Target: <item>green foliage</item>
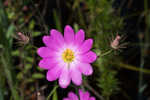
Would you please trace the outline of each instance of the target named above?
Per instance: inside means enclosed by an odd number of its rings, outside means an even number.
[[[103,71],[103,74],[102,72],[100,80],[98,80],[99,82],[98,86],[102,89],[103,96],[107,98],[108,97],[109,97],[114,94],[116,94],[119,90],[119,86],[118,88],[119,82],[118,84],[118,79],[115,78],[117,77],[115,77],[117,73],[115,72],[117,71],[111,70],[105,70],[107,71]]]
[[[22,44],[20,44],[21,47],[17,44],[14,43],[14,39],[17,35],[16,31],[27,30],[33,31],[34,36],[39,36],[40,34],[41,33],[36,30],[34,30],[35,25],[35,21],[33,19],[30,23],[29,21],[29,27],[25,27],[25,23],[24,23],[26,19],[22,17],[24,17],[25,16],[23,12],[17,11],[23,4],[23,2],[22,1],[18,2],[21,4],[14,4],[13,2],[9,2],[8,7],[5,8],[2,1],[0,1],[0,45],[1,46],[0,49],[0,59],[0,100],[4,100],[6,96],[4,96],[4,93],[8,93],[12,92],[11,93],[6,95],[10,95],[10,100],[11,98],[14,100],[22,100],[24,99],[24,95],[26,95],[24,89],[23,84],[28,85],[28,83],[31,83],[36,81],[34,80],[40,79],[44,77],[44,75],[38,72],[34,72],[32,75],[33,63],[34,63],[33,56],[36,54],[33,54],[32,48],[31,44],[28,44],[26,47]],[[20,63],[17,65],[13,63],[17,60],[11,58],[17,58],[21,59],[16,63]],[[13,43],[17,48],[18,49],[13,49]],[[31,90],[31,92],[35,91],[35,88]],[[16,70],[19,70],[18,74],[17,72],[16,74]],[[26,52],[23,50],[26,50],[30,52]],[[22,94],[21,96],[18,94]],[[8,83],[9,87],[7,85]],[[19,89],[21,88],[22,90]],[[16,20],[17,18],[17,22]]]
[[[53,12],[51,16],[53,17],[54,25],[53,27],[47,27],[47,24],[45,24],[45,15],[42,15],[41,11],[45,8],[40,8],[41,5],[37,3],[34,3],[34,0],[13,0],[15,1],[7,0],[11,2],[9,2],[7,7],[4,7],[3,2],[0,0],[0,61],[0,100],[5,100],[5,96],[4,92],[7,92],[13,100],[27,100],[32,97],[39,90],[41,83],[40,83],[42,79],[45,80],[45,74],[43,74],[44,70],[39,67],[38,63],[41,58],[37,56],[36,52],[37,48],[33,40],[38,38],[42,36],[48,32],[50,28],[55,28],[62,32],[64,27],[63,26],[71,23],[76,33],[80,28],[84,29],[86,34],[86,38],[93,38],[94,42],[93,50],[98,56],[97,61],[91,66],[94,66],[94,74],[92,77],[92,82],[89,82],[89,77],[83,77],[83,80],[88,84],[92,83],[92,86],[99,87],[94,90],[95,91],[104,97],[105,100],[109,100],[111,96],[115,95],[117,93],[121,90],[119,86],[120,83],[116,76],[118,75],[118,69],[113,67],[120,64],[119,62],[121,57],[117,56],[114,51],[111,47],[110,44],[115,36],[119,33],[120,35],[123,25],[123,19],[116,15],[115,11],[112,7],[112,0],[82,0],[66,1],[65,6],[67,6],[70,11],[69,13],[69,17],[64,20],[62,16],[62,12],[60,12],[57,8],[52,11]],[[48,95],[47,100],[51,99],[54,100],[58,100],[59,96],[57,90],[58,87],[56,83],[53,88]],[[31,40],[26,44],[21,44],[19,40],[20,39],[16,39],[17,35],[17,32],[21,32]],[[123,68],[143,72],[148,73],[150,72],[147,70],[141,69],[123,64],[119,66],[127,66]],[[149,43],[149,29],[145,32],[146,39],[141,43]],[[150,14],[147,14],[146,20],[148,29],[150,27]],[[138,88],[143,92],[147,86],[147,84]],[[28,5],[30,5],[27,12],[22,9]],[[85,87],[90,90],[93,90],[83,85],[80,87],[85,88]],[[142,54],[145,52],[141,45],[141,51],[143,50]],[[70,87],[77,89],[78,87],[72,86]],[[41,39],[36,41],[42,41],[42,37]],[[30,35],[26,35],[27,32]],[[45,83],[41,84],[45,86]],[[81,2],[83,5],[81,6]],[[41,90],[42,92],[45,90]]]
[[[5,88],[3,88],[6,84],[6,79],[9,86],[10,90],[12,94],[13,99],[15,100],[19,100],[19,96],[15,86],[15,81],[14,83],[13,78],[12,67],[11,69],[12,64],[11,53],[10,53],[12,50],[12,39],[11,37],[14,31],[14,26],[13,24],[9,22],[6,12],[4,9],[3,4],[2,6],[2,1],[0,1],[0,28],[1,26],[0,31],[0,35],[1,33],[0,40],[0,44],[3,48],[2,49],[2,53],[0,57],[1,68],[0,68],[2,72],[0,72],[1,73],[5,74],[4,75],[0,75],[0,81],[2,82],[0,88],[1,88],[0,90],[4,92]],[[1,95],[2,99],[4,96],[2,95],[5,95],[1,93],[2,97]]]
[[[33,75],[32,73],[32,78],[35,79],[40,79],[44,78],[44,75],[40,73],[34,73]]]
[[[53,12],[54,16],[53,16],[56,24],[54,25],[56,25],[56,29],[57,29],[61,32],[63,32],[61,26],[62,28],[61,24],[60,15],[57,14],[56,10],[53,10]]]
[[[90,11],[89,16],[90,19],[89,24],[87,31],[87,32],[92,34],[89,34],[89,36],[94,38],[95,42],[94,47],[96,48],[95,50],[100,57],[97,59],[96,64],[97,67],[95,68],[98,69],[95,73],[99,73],[100,71],[99,77],[96,78],[98,83],[97,84],[102,90],[102,94],[104,97],[104,98],[108,100],[110,97],[111,96],[119,91],[119,82],[117,78],[116,77],[118,71],[113,69],[112,65],[110,63],[111,60],[113,62],[118,61],[113,59],[119,59],[119,57],[114,55],[113,52],[111,52],[110,44],[112,40],[112,37],[116,37],[115,36],[121,29],[123,25],[123,20],[119,17],[113,14],[113,11],[112,4],[111,0],[97,0],[91,1],[93,0],[88,0],[87,3],[88,6]],[[109,54],[102,56],[105,52],[109,52]]]
[[[112,34],[116,34],[121,28],[123,24],[122,23],[122,19],[113,14],[113,10],[111,6],[112,2],[111,1],[103,0],[89,0],[85,1],[81,1],[87,6],[88,12],[85,12],[81,9],[79,1],[75,1],[74,0],[73,5],[67,7],[72,10],[72,13],[76,13],[77,17],[71,16],[71,20],[68,19],[68,22],[73,22],[74,26],[75,32],[77,32],[77,30],[81,28],[85,29],[86,33],[86,37],[90,37],[94,38],[94,51],[100,56],[95,64],[94,64],[98,70],[95,71],[95,73],[101,73],[96,78],[97,82],[97,86],[99,86],[102,90],[102,95],[107,98],[108,98],[112,95],[119,90],[118,83],[119,83],[116,77],[117,73],[117,70],[113,70],[109,62],[111,60],[115,57],[112,52],[109,54],[105,56],[101,57],[102,54],[110,50],[110,40],[112,36]],[[13,86],[17,86],[19,90],[18,92],[22,95],[22,99],[26,98],[25,96],[26,91],[28,91],[31,93],[37,89],[35,88],[31,88],[31,87],[27,90],[26,89],[26,85],[27,87],[30,83],[34,84],[40,79],[42,79],[46,76],[42,74],[43,70],[41,69],[36,65],[37,57],[35,57],[36,53],[35,54],[36,50],[35,48],[31,42],[25,45],[22,45],[16,49],[12,49],[13,37],[17,36],[16,31],[26,32],[29,31],[29,39],[35,38],[41,35],[41,31],[35,29],[37,24],[36,20],[32,18],[35,12],[31,12],[24,14],[20,9],[22,10],[25,5],[29,4],[33,4],[33,2],[29,0],[26,3],[22,0],[20,1],[15,3],[11,2],[9,3],[7,8],[3,9],[0,10],[1,14],[0,15],[2,16],[0,19],[2,25],[0,24],[4,28],[0,29],[0,30],[2,34],[3,35],[1,39],[2,43],[0,43],[4,48],[8,49],[5,54],[7,58],[5,59],[9,59],[11,63],[9,63],[8,67],[12,67],[13,65],[14,70],[8,69],[10,71],[10,80],[14,79]],[[53,16],[55,24],[56,29],[57,29],[62,32],[62,24],[61,17],[58,12],[57,10],[53,10]],[[50,98],[53,94],[53,100],[57,100],[57,90],[56,92],[57,85],[50,93]],[[39,15],[40,16],[34,15],[39,18],[40,21],[43,26],[43,27],[47,33],[47,28],[43,21],[43,16]],[[5,77],[1,75],[1,80],[2,82],[2,78],[4,83],[2,87],[5,87],[5,82],[9,82],[10,81],[6,81]],[[12,63],[16,60],[14,59],[10,59],[14,57],[19,59],[17,63],[19,64],[14,64]],[[14,95],[14,99],[15,99],[15,95],[12,90],[12,95]],[[20,71],[16,73],[15,70],[16,70]],[[1,72],[6,69],[2,69]],[[68,5],[70,4],[68,1]],[[69,24],[71,23],[67,23],[65,24]],[[13,74],[12,76],[11,74],[12,72]],[[7,23],[4,22],[6,21]]]

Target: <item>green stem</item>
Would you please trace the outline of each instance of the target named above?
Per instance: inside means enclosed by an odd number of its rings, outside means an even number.
[[[56,85],[53,89],[48,96],[46,100],[50,100],[50,98],[54,93],[58,87],[58,85]]]
[[[146,74],[150,74],[150,70],[145,68],[140,68],[135,66],[122,63],[115,63],[111,62],[111,64],[116,65],[116,68],[118,66],[129,70],[142,72]]]
[[[2,54],[1,58],[3,66],[6,76],[7,80],[8,80],[8,84],[12,93],[12,98],[13,96],[14,100],[20,100],[19,97],[19,96],[15,87],[13,83],[10,70],[8,68],[8,64],[5,59],[3,55]]]
[[[89,89],[92,93],[96,95],[98,99],[99,98],[100,100],[104,100],[103,96],[102,96],[93,88],[85,81],[83,81],[83,86],[84,86]]]
[[[99,56],[101,57],[105,56],[111,53],[113,50],[110,50],[106,52]]]

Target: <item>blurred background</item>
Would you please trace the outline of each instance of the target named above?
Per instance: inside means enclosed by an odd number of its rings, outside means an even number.
[[[93,49],[99,56],[97,61],[92,64],[94,71],[93,75],[88,77],[83,77],[84,81],[81,87],[90,92],[92,96],[95,96],[97,100],[150,100],[150,33],[150,0],[0,0],[0,100],[62,100],[63,97],[67,97],[68,91],[73,91],[77,93],[79,87],[72,84],[66,89],[63,89],[58,86],[57,81],[52,82],[48,82],[45,77],[47,71],[39,68],[38,63],[41,58],[36,53],[37,48],[45,45],[42,42],[42,37],[49,34],[50,29],[58,29],[61,33],[66,25],[71,25],[74,29],[76,33],[78,29],[84,29],[86,34],[86,38],[94,38],[94,44]],[[119,44],[114,48],[111,44],[116,36],[121,36]]]

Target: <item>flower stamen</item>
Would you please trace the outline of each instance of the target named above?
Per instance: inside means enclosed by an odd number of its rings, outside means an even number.
[[[67,48],[62,54],[62,60],[63,58],[64,62],[69,63],[71,63],[74,59],[75,58],[74,53],[73,51]]]

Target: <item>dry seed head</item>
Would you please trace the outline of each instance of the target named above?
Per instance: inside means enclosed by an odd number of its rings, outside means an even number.
[[[111,46],[113,49],[117,49],[118,48],[121,37],[120,37],[118,34],[112,42],[111,41]]]
[[[21,32],[18,32],[17,35],[18,35],[18,39],[22,44],[26,44],[29,43],[30,38],[28,38],[30,37],[26,35]]]
[[[116,39],[113,39],[111,43],[110,44],[110,45],[113,49],[118,50],[121,48],[127,48],[125,46],[128,44],[126,43],[120,43],[122,39],[122,42],[124,41],[123,37],[122,37],[119,35],[118,35],[114,38]]]

